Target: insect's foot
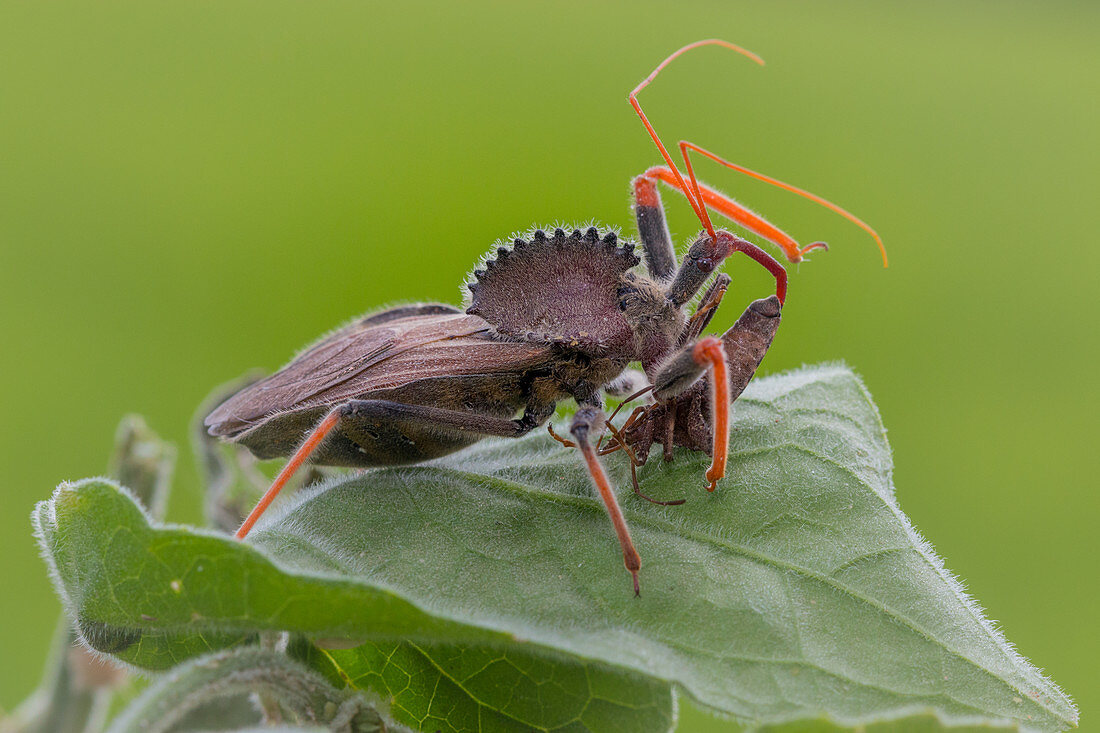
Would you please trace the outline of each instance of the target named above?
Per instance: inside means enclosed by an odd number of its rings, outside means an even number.
[[[574,442],[559,436],[554,430],[552,426],[548,422],[547,429],[550,435],[558,442],[567,448],[576,448],[577,444]]]
[[[640,596],[640,589],[638,573],[641,565],[640,558],[632,545],[628,549],[624,547],[624,563],[628,572],[630,572],[632,579],[635,597]]]
[[[634,493],[641,498],[653,504],[663,506],[678,506],[686,503],[686,499],[670,500],[661,500],[651,497],[644,493],[635,485]]]
[[[799,249],[797,253],[799,260],[807,253],[817,249],[820,249],[827,252],[829,248],[826,242],[820,241],[816,241]]]

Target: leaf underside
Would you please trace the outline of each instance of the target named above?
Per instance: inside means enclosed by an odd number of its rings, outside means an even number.
[[[594,731],[668,731],[675,721],[674,702],[667,683],[654,679],[522,645],[506,648],[399,642],[369,642],[351,649],[327,650],[311,647],[307,659],[314,667],[326,672],[331,680],[384,701],[390,718],[418,730],[491,731],[533,730],[560,733]]]
[[[482,729],[617,730],[591,711],[608,704],[627,730],[666,730],[670,724],[669,687],[750,727],[783,723],[782,730],[836,730],[859,721],[881,721],[882,730],[916,730],[953,721],[1017,721],[1021,730],[1062,730],[1075,724],[1077,713],[1069,698],[1010,647],[915,531],[895,501],[890,452],[877,411],[858,378],[844,366],[822,366],[755,380],[735,405],[729,471],[713,495],[703,489],[707,457],[680,451],[671,465],[654,458],[639,472],[644,492],[663,499],[686,498],[684,506],[658,507],[631,495],[624,456],[605,458],[642,559],[642,596],[634,599],[614,535],[576,455],[540,433],[517,441],[488,440],[450,458],[414,467],[374,470],[304,491],[263,522],[245,543],[187,527],[153,526],[126,494],[104,480],[64,485],[35,511],[37,531],[60,592],[89,643],[139,667],[164,668],[203,651],[246,641],[260,630],[288,630],[314,638],[313,661],[327,672],[407,713],[406,724],[475,731],[470,715],[504,722]],[[496,700],[493,685],[510,685],[516,696]],[[592,679],[606,680],[607,695],[594,691]]]

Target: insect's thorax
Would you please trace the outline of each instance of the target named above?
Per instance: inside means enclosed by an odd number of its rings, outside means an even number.
[[[635,358],[642,363],[648,373],[661,362],[676,345],[686,325],[687,320],[683,310],[675,305],[667,298],[665,289],[658,283],[644,276],[633,273],[627,273],[623,276],[619,291],[620,308],[633,333],[636,346]]]
[[[686,323],[682,310],[670,301],[663,285],[636,271],[641,262],[629,242],[620,242],[613,232],[601,237],[594,227],[585,232],[556,230],[551,234],[537,230],[529,240],[518,239],[490,254],[467,285],[471,295],[466,312],[484,319],[498,338],[547,345],[556,350],[555,377],[561,386],[592,384],[599,386],[614,378],[630,362],[639,361],[650,371],[675,347]]]

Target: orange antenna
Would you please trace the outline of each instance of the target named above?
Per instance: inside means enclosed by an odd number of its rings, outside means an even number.
[[[680,145],[685,161],[689,160],[689,150],[694,151],[726,167],[787,191],[794,193],[829,209],[850,221],[865,231],[875,240],[882,256],[884,267],[888,267],[888,259],[882,239],[872,227],[850,212],[836,204],[813,193],[727,160],[690,142],[682,141]],[[823,243],[817,242],[800,249],[799,255],[818,247],[828,249]],[[698,193],[698,184],[692,174],[692,179]],[[687,163],[689,174],[691,171],[690,163]]]
[[[638,103],[637,94],[650,83],[671,61],[691,49],[706,45],[719,45],[736,51],[762,65],[764,61],[757,55],[737,45],[719,39],[708,39],[689,44],[677,50],[660,63],[629,95],[630,102],[659,150],[668,167],[655,167],[646,171],[644,176],[661,180],[684,194],[702,224],[712,238],[716,236],[707,208],[713,209],[750,231],[779,246],[791,262],[800,262],[806,253],[816,249],[829,249],[824,242],[815,242],[803,247],[790,235],[763,217],[718,191],[699,183],[690,159],[690,152],[694,151],[731,169],[801,196],[832,210],[866,231],[877,242],[885,267],[889,264],[883,241],[874,229],[844,208],[810,192],[727,160],[690,142],[680,141],[679,146],[690,184],[677,168],[672,158]]]
[[[676,187],[685,195],[700,221],[711,237],[715,237],[714,228],[702,199],[696,198],[694,190],[698,184],[689,189],[666,148],[642,109],[637,99],[638,93],[652,82],[663,69],[676,58],[690,50],[707,45],[716,45],[729,48],[764,66],[764,60],[754,53],[734,44],[718,39],[707,39],[685,45],[664,59],[629,95],[630,102],[661,154],[678,184]]]

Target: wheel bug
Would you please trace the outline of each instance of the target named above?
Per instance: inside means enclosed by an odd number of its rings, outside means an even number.
[[[711,491],[725,474],[730,404],[749,381],[772,340],[787,291],[787,272],[775,259],[755,245],[711,224],[708,207],[779,246],[792,263],[825,243],[802,246],[776,226],[697,180],[688,154],[694,151],[730,168],[801,195],[837,211],[878,238],[870,227],[839,207],[812,194],[727,161],[689,142],[679,143],[687,176],[686,182],[637,101],[637,96],[676,56],[701,45],[722,45],[760,62],[754,54],[724,41],[706,40],[685,46],[668,57],[628,97],[665,162],[633,180],[634,206],[647,273],[632,271],[641,263],[631,243],[619,243],[616,233],[541,231],[496,249],[472,275],[466,311],[442,303],[405,306],[369,314],[319,341],[278,372],[239,391],[205,417],[207,432],[246,447],[259,458],[291,457],[235,535],[244,538],[290,478],[308,459],[318,464],[363,467],[417,463],[452,453],[488,436],[519,437],[548,422],[558,401],[572,397],[579,407],[569,428],[576,446],[611,519],[637,594],[640,559],[599,454],[625,449],[635,466],[655,440],[664,443],[667,456],[674,444],[711,452],[713,462],[705,474]],[[736,325],[721,337],[701,337],[730,281],[726,274],[717,275],[690,317],[685,308],[727,256],[744,252],[775,277],[776,294],[751,304]],[[605,424],[602,391],[633,362],[640,362],[657,403],[636,410],[608,447],[590,440]],[[660,180],[685,195],[704,228],[678,263],[656,185]]]

